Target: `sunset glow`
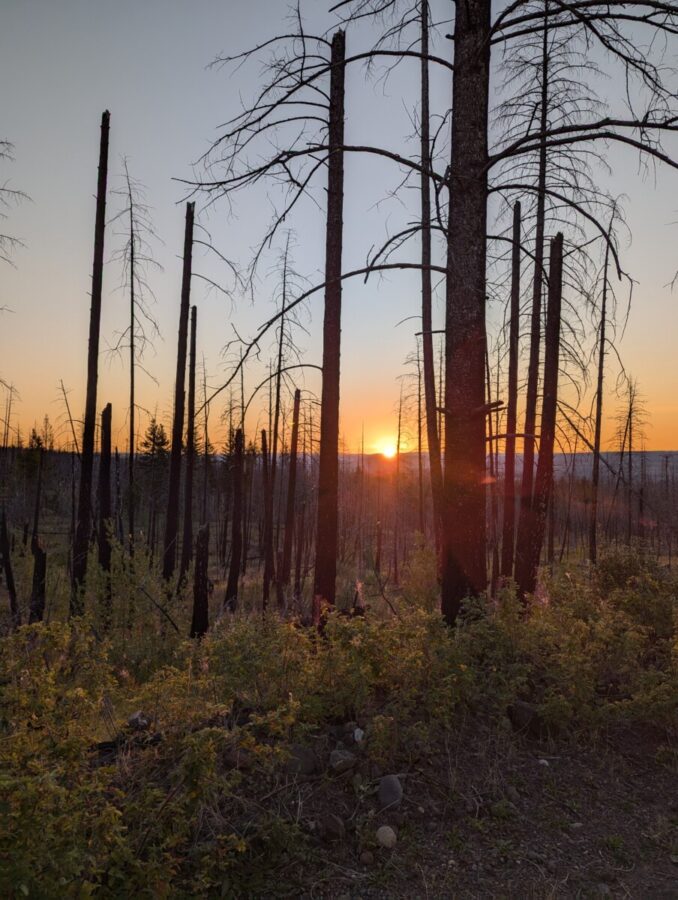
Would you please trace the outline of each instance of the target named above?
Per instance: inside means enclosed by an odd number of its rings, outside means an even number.
[[[397,453],[397,447],[395,441],[388,439],[384,439],[378,443],[378,452],[387,459],[391,459],[395,457]]]

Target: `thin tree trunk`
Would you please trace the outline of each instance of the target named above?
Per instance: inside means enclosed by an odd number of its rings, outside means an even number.
[[[280,597],[285,602],[284,592],[286,592],[289,585],[291,574],[292,550],[294,533],[298,444],[299,421],[301,394],[300,389],[295,389],[294,401],[287,492],[286,514],[283,549],[282,564],[279,576]]]
[[[98,490],[99,521],[98,534],[98,556],[99,564],[105,572],[110,572],[111,558],[110,531],[112,523],[111,482],[111,439],[112,407],[109,402],[101,413],[101,439],[99,469]]]
[[[544,388],[538,461],[533,502],[526,508],[529,513],[524,531],[519,534],[516,556],[515,576],[521,598],[534,592],[545,530],[547,512],[552,492],[553,476],[553,458],[557,404],[562,286],[562,268],[563,236],[560,232],[551,242],[549,272],[549,282],[544,371]]]
[[[33,527],[31,539],[31,550],[34,560],[29,619],[29,624],[42,620],[45,608],[46,554],[39,541],[39,519],[41,504],[44,451],[42,447],[40,453],[34,509]]]
[[[88,368],[84,428],[82,441],[80,483],[77,520],[73,548],[72,570],[73,574],[70,607],[71,616],[81,615],[84,610],[81,592],[84,585],[92,523],[92,482],[94,459],[97,390],[102,291],[106,202],[110,113],[106,111],[102,114],[98,176],[91,301],[88,354]]]
[[[0,517],[0,556],[2,557],[5,574],[6,585],[9,599],[11,622],[12,628],[15,629],[21,625],[21,614],[19,609],[11,559],[11,550],[9,536],[7,526],[5,509],[3,508]]]
[[[129,272],[130,276],[130,393],[129,416],[128,483],[128,513],[129,547],[130,554],[134,554],[135,512],[135,493],[134,470],[136,437],[135,428],[135,286],[135,239],[134,216],[134,201],[132,188],[128,177],[128,190],[130,241]]]
[[[442,565],[442,612],[447,624],[454,624],[462,600],[470,593],[475,595],[486,588],[485,432],[486,260],[488,101],[490,68],[490,0],[457,0],[456,5],[450,182],[450,203],[447,243],[445,391],[445,454]]]
[[[338,470],[341,307],[342,291],[341,283],[342,265],[344,171],[343,156],[344,132],[344,115],[345,33],[340,30],[333,35],[331,57],[331,73],[328,136],[329,140],[327,220],[326,236],[325,303],[323,334],[323,364],[317,517],[315,572],[313,594],[313,624],[320,626],[323,604],[334,605],[336,585],[338,520]]]
[[[610,228],[605,254],[603,286],[599,335],[595,428],[594,437],[594,450],[592,474],[592,487],[591,510],[589,537],[589,559],[594,565],[597,560],[597,528],[601,438],[606,337],[608,272],[610,245]]]
[[[197,309],[195,305],[191,309],[191,321],[189,367],[189,379],[187,421],[186,456],[185,488],[184,497],[184,520],[182,553],[180,567],[180,579],[184,577],[189,567],[192,555],[193,541],[193,475],[195,451],[195,393],[196,371],[196,341]]]
[[[270,461],[266,429],[261,431],[262,447],[262,481],[264,508],[264,516],[262,536],[262,549],[264,560],[262,608],[266,612],[270,598],[270,586],[273,575],[273,544],[272,521],[272,503],[270,473]]]
[[[548,0],[544,0],[543,36],[542,43],[542,78],[540,112],[540,126],[542,137],[540,148],[538,178],[533,289],[530,330],[530,340],[523,448],[523,462],[519,532],[523,526],[523,513],[527,519],[530,515],[533,490],[536,416],[538,392],[542,310],[545,216],[547,150],[545,134],[548,126],[548,64]]]
[[[440,546],[443,499],[443,482],[440,441],[438,425],[434,363],[432,322],[431,233],[431,203],[429,171],[432,167],[430,143],[430,111],[428,58],[429,50],[429,19],[428,0],[421,0],[421,124],[421,207],[422,249],[422,341],[427,443],[428,443],[434,526],[436,546]]]
[[[209,551],[209,524],[203,524],[199,529],[196,541],[195,560],[193,609],[190,633],[190,638],[200,638],[207,632],[209,625],[209,600],[208,577]]]
[[[111,565],[111,551],[110,534],[113,523],[111,516],[112,512],[111,493],[111,443],[112,407],[109,402],[101,413],[101,438],[98,487],[99,524],[98,529],[98,561],[104,575],[105,586],[104,591],[105,619],[107,624],[110,616],[112,599],[112,589],[110,573]]]
[[[232,475],[233,503],[232,522],[231,556],[224,603],[224,608],[235,613],[238,601],[238,589],[243,541],[243,429],[236,429],[235,436]]]
[[[515,491],[515,459],[518,391],[518,363],[520,320],[520,248],[521,226],[521,204],[516,202],[513,213],[511,294],[510,301],[508,389],[504,473],[504,500],[501,569],[501,574],[506,578],[510,578],[513,573],[516,504]]]
[[[186,208],[182,284],[178,335],[177,364],[175,386],[174,407],[167,510],[165,528],[163,558],[163,579],[168,582],[175,570],[178,531],[182,444],[184,415],[186,358],[190,296],[194,215],[194,203],[188,202]]]

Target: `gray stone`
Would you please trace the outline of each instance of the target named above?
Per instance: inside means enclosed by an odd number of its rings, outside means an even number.
[[[364,850],[360,855],[360,862],[364,865],[371,865],[374,861],[374,854],[368,850]]]
[[[335,774],[341,774],[350,770],[357,764],[357,758],[354,754],[347,750],[337,748],[330,753],[330,769]]]
[[[293,745],[290,749],[290,757],[286,764],[286,770],[289,774],[294,775],[310,776],[319,771],[320,765],[318,758],[315,753],[311,748],[300,745]]]
[[[376,839],[379,845],[387,849],[391,849],[394,848],[397,842],[397,836],[393,828],[387,825],[381,825],[376,832]]]
[[[132,730],[141,731],[147,730],[151,727],[152,720],[151,716],[139,709],[128,718],[128,725]]]
[[[381,778],[378,790],[378,801],[382,809],[396,809],[401,803],[403,796],[403,789],[400,781],[397,775],[389,774]]]
[[[513,803],[517,803],[520,799],[520,794],[518,790],[513,785],[509,785],[506,790],[506,797]]]

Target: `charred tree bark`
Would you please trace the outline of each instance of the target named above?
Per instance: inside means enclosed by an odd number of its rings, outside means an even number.
[[[592,475],[592,489],[589,532],[589,560],[595,564],[597,560],[597,537],[598,497],[600,474],[600,461],[602,418],[606,333],[607,301],[608,274],[610,243],[609,233],[605,254],[599,337],[597,382],[596,395],[596,405]]]
[[[201,638],[207,632],[209,624],[209,585],[208,574],[209,552],[209,524],[203,524],[199,529],[196,541],[194,581],[194,590],[192,619],[190,633],[190,638]]]
[[[519,533],[516,557],[515,576],[521,598],[534,592],[546,525],[546,518],[553,487],[553,458],[557,405],[562,284],[563,237],[560,232],[551,242],[549,272],[548,301],[544,369],[544,388],[538,461],[533,502],[525,509],[529,513],[525,521],[525,528]]]
[[[235,435],[232,475],[233,508],[232,519],[231,557],[224,603],[224,608],[235,613],[238,601],[238,589],[243,541],[243,434],[242,429],[237,429]]]
[[[101,439],[98,486],[99,525],[98,530],[98,556],[99,564],[105,572],[110,572],[111,559],[110,530],[112,525],[111,480],[111,439],[112,407],[109,402],[101,413]]]
[[[316,546],[315,572],[313,594],[313,623],[320,626],[323,604],[334,605],[336,585],[338,520],[338,477],[341,308],[342,292],[343,192],[344,170],[343,152],[344,136],[344,115],[345,33],[340,30],[335,33],[332,41],[329,125],[328,189],[326,238],[325,301],[323,336],[323,362]]]
[[[445,391],[445,455],[442,554],[442,612],[447,624],[454,624],[463,597],[480,592],[486,588],[485,452],[485,330],[488,104],[490,65],[490,0],[457,0],[456,10],[452,120],[452,151],[449,180],[450,198],[447,245]]]
[[[31,539],[31,550],[34,560],[29,618],[29,624],[43,620],[46,597],[45,589],[46,575],[46,553],[39,542],[39,519],[41,504],[43,468],[44,458],[44,449],[40,449],[40,453],[34,509],[33,527]]]
[[[422,347],[427,441],[428,445],[434,526],[436,547],[440,548],[440,541],[443,501],[443,482],[440,440],[438,425],[434,362],[432,319],[431,238],[431,192],[429,172],[432,167],[430,143],[430,111],[428,58],[429,52],[429,19],[428,0],[421,0],[421,164],[422,168],[421,179],[422,279]]]
[[[19,609],[11,559],[11,550],[9,536],[7,526],[5,509],[3,507],[0,517],[0,555],[2,559],[4,568],[6,584],[9,599],[11,622],[12,628],[15,629],[21,625],[21,614]]]
[[[104,244],[108,159],[110,113],[106,111],[102,114],[98,175],[91,301],[88,354],[88,368],[84,428],[80,458],[81,463],[77,521],[73,546],[72,570],[73,574],[70,607],[71,616],[83,614],[82,589],[86,575],[88,550],[92,524],[91,510],[95,436],[97,388],[104,253]]]
[[[174,403],[174,412],[171,449],[167,511],[165,526],[163,561],[163,579],[169,582],[175,570],[178,532],[181,459],[184,415],[186,359],[191,278],[194,213],[194,203],[189,202],[186,206],[185,231],[182,280]]]
[[[128,479],[128,513],[129,547],[130,554],[134,554],[135,510],[135,487],[134,474],[135,452],[135,314],[135,239],[134,212],[134,200],[132,190],[128,179],[129,195],[129,216],[130,238],[129,268],[130,276],[130,389],[129,424]]]
[[[279,589],[279,605],[285,605],[285,593],[289,586],[291,574],[292,552],[294,533],[297,469],[299,422],[301,392],[296,388],[294,398],[293,417],[291,437],[286,506],[286,512],[283,547],[282,563],[278,581]]]
[[[504,498],[501,573],[505,578],[510,578],[513,573],[516,501],[515,494],[515,458],[517,415],[520,300],[520,248],[521,226],[521,206],[518,201],[514,206],[512,244],[512,261],[509,336],[509,357],[507,411],[504,474]]]
[[[112,596],[112,590],[110,574],[111,564],[111,552],[110,533],[113,526],[111,495],[111,441],[112,407],[109,402],[101,413],[101,438],[98,487],[98,509],[99,513],[98,534],[98,562],[104,574],[104,602],[106,609],[106,619],[109,619]]]
[[[530,340],[523,448],[523,462],[519,530],[522,526],[523,514],[527,519],[531,515],[534,475],[535,432],[538,389],[542,315],[542,298],[544,278],[544,242],[547,156],[546,135],[548,124],[548,0],[544,0],[544,9],[542,52],[542,83],[540,113],[540,126],[542,137],[539,156],[533,288],[530,328]]]
[[[187,419],[186,460],[184,503],[183,541],[180,568],[180,580],[184,577],[189,567],[192,555],[193,541],[193,477],[195,450],[195,395],[196,373],[196,337],[197,309],[194,305],[191,309],[191,321],[189,367],[189,381]]]
[[[262,539],[262,548],[264,559],[262,605],[263,612],[267,610],[270,597],[270,586],[273,573],[273,542],[272,519],[272,504],[269,455],[266,430],[264,428],[261,433],[262,445],[262,479],[264,510],[264,515]]]

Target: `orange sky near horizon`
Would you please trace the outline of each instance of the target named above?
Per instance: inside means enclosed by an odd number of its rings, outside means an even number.
[[[164,268],[151,276],[156,302],[150,306],[162,334],[143,362],[157,383],[139,371],[140,431],[154,412],[168,426],[171,420],[183,233],[183,187],[175,179],[192,176],[191,161],[199,157],[252,84],[230,81],[224,71],[207,66],[218,54],[258,43],[281,21],[279,0],[263,0],[255,16],[251,4],[224,4],[222,0],[195,0],[194,5],[156,0],[102,4],[73,0],[66,4],[37,0],[33,4],[9,3],[0,34],[0,77],[12,87],[3,99],[3,137],[15,143],[15,162],[1,165],[0,180],[29,193],[31,200],[9,210],[2,229],[25,242],[0,274],[0,334],[0,379],[15,385],[19,396],[12,409],[12,431],[19,427],[25,441],[32,426],[48,414],[63,444],[71,439],[59,382],[66,386],[73,415],[79,418],[84,405],[94,202],[100,117],[104,107],[112,110],[108,221],[114,214],[124,154],[134,175],[145,185],[159,241],[153,253]],[[624,268],[635,280],[630,316],[617,341],[626,371],[636,379],[647,410],[646,449],[678,451],[678,302],[670,284],[678,267],[678,170],[663,168],[643,173],[634,153],[613,146],[604,153],[611,174],[600,173],[601,185],[625,199],[630,236],[620,248]],[[366,452],[376,452],[396,440],[398,403],[407,355],[414,351],[421,292],[414,273],[345,281],[342,328],[341,432],[346,450],[358,451],[364,427]],[[201,273],[220,282],[226,278],[218,260],[196,251],[192,299],[198,307],[198,359],[205,358],[209,388],[217,388],[232,371],[235,334],[252,337],[277,307],[280,287],[273,258],[267,260],[252,298],[225,299],[198,279]],[[344,269],[363,267],[366,252],[400,227],[398,216],[413,193],[389,207],[383,199],[402,175],[381,161],[353,156],[346,160]],[[350,143],[397,144],[411,128],[409,114],[418,101],[411,70],[395,70],[385,83],[368,81],[356,66],[347,75],[347,136]],[[127,445],[128,372],[126,358],[114,359],[107,352],[126,325],[127,303],[113,256],[121,241],[115,225],[107,229],[98,409],[112,401],[114,440],[122,451]],[[225,206],[198,204],[198,222],[209,229],[216,246],[231,259],[247,260],[268,224],[271,199],[268,193],[253,193],[233,218]],[[309,201],[295,210],[292,263],[312,285],[321,281],[324,249],[322,203]],[[312,297],[295,333],[302,363],[321,363],[322,295]],[[621,400],[613,391],[619,368],[612,353],[606,385],[603,445],[610,450]],[[213,444],[223,448],[227,428],[221,417],[228,400],[227,391],[211,406],[210,433]],[[274,352],[270,341],[247,375],[247,391],[259,383]],[[318,408],[309,404],[311,390],[318,396],[319,374],[311,368],[298,380],[317,427]],[[450,104],[448,74],[431,82],[433,107],[444,110]],[[266,425],[265,396],[248,414],[249,435]],[[309,28],[327,26],[327,8],[308,3]],[[409,413],[403,444],[416,449],[416,431]],[[494,335],[503,312],[496,301],[487,316]],[[434,329],[443,321],[442,299],[437,291]],[[678,135],[668,136],[665,146],[678,159]],[[590,410],[592,391],[590,376],[581,409]],[[0,419],[4,419],[6,394],[0,387]],[[324,186],[320,180],[313,200],[323,199]],[[416,203],[404,218],[416,216]],[[439,0],[439,13],[450,3]]]

